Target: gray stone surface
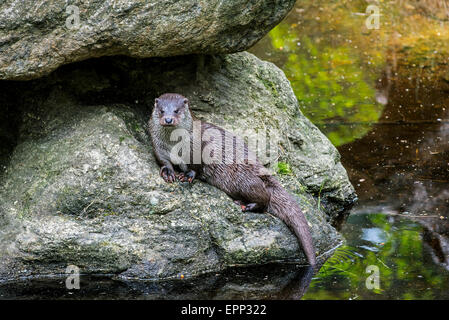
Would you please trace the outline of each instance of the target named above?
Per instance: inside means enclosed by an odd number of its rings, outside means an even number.
[[[60,1],[36,0],[7,0],[0,2],[0,79],[32,79],[47,74],[64,64],[107,55],[126,55],[136,57],[159,57],[200,53],[214,54],[235,52],[247,49],[262,37],[286,16],[294,4],[296,0],[264,0],[254,1],[232,0],[163,0],[141,1],[119,0]],[[68,6],[76,6],[79,11],[79,25],[74,17],[75,12]]]
[[[289,163],[292,173],[278,176],[285,187],[297,197],[310,224],[318,255],[322,256],[341,242],[341,237],[328,221],[351,204],[356,195],[339,160],[338,152],[314,125],[302,115],[290,85],[282,71],[270,63],[263,62],[247,52],[213,57],[193,56],[164,59],[137,60],[123,57],[103,58],[61,68],[50,76],[24,83],[9,83],[5,90],[18,89],[14,102],[21,115],[17,143],[0,181],[0,278],[15,278],[19,276],[63,273],[67,265],[75,264],[85,273],[113,273],[125,278],[158,279],[197,275],[205,272],[221,270],[229,266],[262,264],[275,261],[307,261],[294,235],[279,219],[267,214],[243,213],[224,193],[200,181],[192,185],[167,184],[160,178],[145,128],[151,109],[141,101],[151,101],[163,92],[178,92],[188,97],[197,116],[235,132],[242,128],[267,128],[281,136],[280,160]]]

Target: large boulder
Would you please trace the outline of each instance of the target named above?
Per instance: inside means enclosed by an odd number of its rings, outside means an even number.
[[[296,197],[308,219],[318,255],[322,258],[342,241],[341,237],[328,221],[350,207],[355,197],[354,191],[340,162],[338,152],[319,130],[302,115],[291,87],[283,72],[270,63],[263,62],[247,52],[220,56],[187,56],[168,59],[134,59],[123,57],[106,57],[63,67],[45,78],[26,82],[4,82],[4,90],[11,93],[8,105],[15,104],[19,112],[17,145],[10,156],[0,182],[0,278],[15,278],[22,275],[53,274],[63,273],[67,265],[75,264],[85,273],[113,273],[125,278],[172,278],[180,275],[191,276],[232,266],[262,264],[277,261],[294,261],[305,263],[306,259],[295,237],[282,221],[268,214],[242,213],[226,194],[200,181],[191,185],[166,183],[161,179],[145,129],[153,99],[164,92],[179,92],[190,99],[194,113],[199,117],[235,132],[242,128],[264,128],[280,137],[279,160],[288,165],[291,170],[277,175],[281,182]]]
[[[200,53],[214,54],[235,52],[247,49],[262,37],[286,16],[294,4],[296,0],[270,0],[254,1],[232,0],[190,0],[176,1],[158,0],[148,1],[96,0],[86,1],[9,0],[0,2],[0,79],[33,79],[49,73],[61,65],[94,57],[121,54],[136,57],[159,57]]]

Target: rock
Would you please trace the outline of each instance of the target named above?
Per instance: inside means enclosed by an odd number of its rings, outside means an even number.
[[[125,278],[166,279],[222,270],[230,266],[263,264],[278,261],[307,261],[294,235],[279,219],[267,214],[243,213],[223,192],[199,181],[191,185],[165,183],[160,177],[145,128],[153,99],[164,92],[179,92],[188,97],[197,116],[233,131],[242,128],[266,128],[281,137],[279,158],[290,165],[291,174],[278,176],[285,187],[297,197],[310,224],[316,248],[321,259],[343,240],[327,220],[351,205],[355,195],[336,150],[315,126],[302,115],[288,81],[278,68],[247,53],[239,53],[214,57],[188,56],[165,59],[136,59],[121,57],[108,57],[83,62],[61,68],[47,77],[29,82],[6,82],[4,88],[21,94],[11,94],[10,104],[16,104],[21,116],[17,143],[2,178],[0,192],[0,278],[15,278],[26,275],[62,274],[68,265],[77,265],[83,273],[113,273]]]
[[[295,0],[274,0],[252,1],[234,0],[134,1],[119,0],[65,1],[28,0],[18,1],[7,0],[0,3],[0,79],[33,79],[47,74],[61,65],[100,56],[125,55],[136,57],[160,57],[198,53],[212,54],[237,52],[248,49],[284,18],[294,4]]]

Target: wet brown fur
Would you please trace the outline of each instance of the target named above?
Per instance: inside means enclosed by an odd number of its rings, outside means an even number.
[[[188,100],[180,94],[164,94],[155,100],[155,106],[149,124],[152,141],[156,157],[161,167],[161,176],[168,182],[174,182],[177,178],[182,181],[192,182],[195,177],[200,179],[214,186],[223,191],[242,206],[242,211],[263,212],[268,211],[282,220],[294,232],[301,243],[308,260],[312,266],[316,266],[315,250],[307,221],[298,204],[295,200],[280,184],[256,158],[241,139],[219,127],[206,122],[201,122],[201,134],[210,129],[217,129],[222,135],[223,139],[221,144],[223,159],[225,155],[225,145],[224,134],[233,135],[233,148],[239,143],[243,144],[245,154],[253,158],[253,162],[236,163],[234,154],[234,162],[230,163],[196,164],[188,164],[182,163],[176,167],[182,172],[177,176],[173,165],[170,160],[169,152],[175,143],[170,140],[170,132],[175,128],[184,128],[192,135],[192,125],[194,118],[189,109]],[[162,117],[174,117],[176,125],[165,126]],[[201,141],[202,150],[207,146],[214,148],[214,141]],[[193,153],[193,141],[191,137],[191,152]]]

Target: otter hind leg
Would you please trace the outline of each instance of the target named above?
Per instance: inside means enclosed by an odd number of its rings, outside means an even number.
[[[261,213],[266,211],[266,209],[267,205],[265,204],[260,203],[252,202],[249,203],[241,200],[234,200],[234,204],[235,203],[241,207],[242,212],[254,212]]]
[[[242,207],[242,212],[264,212],[266,208],[266,206],[259,203],[249,203],[243,206]]]
[[[233,200],[235,204],[236,204],[241,207],[242,211],[243,213],[246,206],[246,204],[241,200],[235,200],[237,199]]]
[[[245,205],[242,209],[243,212],[257,212],[261,213],[265,212],[268,206],[270,199],[270,194],[262,180],[259,177],[255,178],[249,177],[246,182],[245,187],[241,189],[240,194],[242,201]]]

